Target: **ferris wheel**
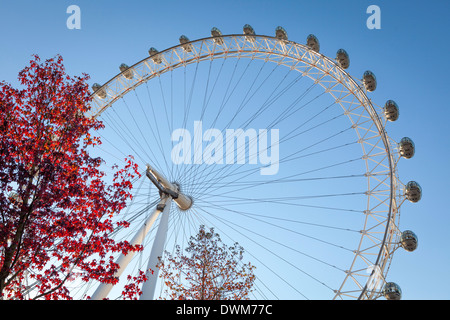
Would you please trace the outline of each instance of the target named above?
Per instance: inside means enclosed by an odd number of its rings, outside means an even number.
[[[117,257],[121,282],[138,270],[156,270],[157,259],[177,245],[185,246],[200,224],[214,228],[226,243],[239,243],[245,250],[245,258],[256,266],[253,299],[401,299],[401,288],[387,277],[394,252],[400,248],[413,252],[418,246],[418,237],[410,230],[401,231],[399,226],[400,208],[405,201],[418,202],[423,194],[420,185],[413,181],[403,184],[399,179],[397,167],[400,158],[412,158],[416,150],[413,141],[407,137],[397,143],[387,135],[386,124],[398,120],[399,108],[395,101],[389,100],[380,106],[374,103],[371,96],[377,87],[377,79],[371,71],[364,72],[360,79],[354,78],[346,71],[350,66],[350,56],[342,48],[333,59],[321,54],[319,40],[310,34],[303,45],[288,39],[287,31],[277,26],[274,36],[257,35],[250,25],[244,25],[242,34],[223,35],[219,29],[213,28],[209,37],[191,41],[184,35],[179,38],[179,44],[161,51],[151,47],[148,57],[132,65],[121,64],[119,73],[103,85],[94,84],[92,116],[102,120],[106,127],[101,133],[103,144],[97,151],[108,162],[120,161],[132,154],[144,175],[133,184],[133,197],[121,218],[131,223],[129,228],[117,230],[117,236],[144,247],[143,251],[134,255]],[[152,277],[143,286],[142,300],[163,297],[164,285]],[[121,297],[112,285],[94,284],[88,289],[93,299]]]

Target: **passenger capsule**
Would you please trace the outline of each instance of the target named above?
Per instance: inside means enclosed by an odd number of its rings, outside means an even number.
[[[387,120],[393,122],[391,121],[396,121],[399,117],[399,110],[398,106],[396,102],[392,100],[388,100],[385,105],[384,108],[384,113]]]
[[[107,95],[105,89],[103,89],[101,85],[97,83],[94,83],[92,87],[92,89],[97,96],[101,99],[105,99]]]
[[[288,36],[286,31],[283,27],[279,26],[275,29],[275,34],[276,38],[280,39],[281,40],[288,40]]]
[[[245,24],[243,27],[243,34],[248,35],[255,35],[254,29],[248,24]]]
[[[336,59],[341,68],[346,69],[349,67],[350,63],[350,59],[348,54],[344,49],[340,49],[337,51],[336,58]]]
[[[181,35],[179,39],[179,41],[183,48],[186,52],[191,52],[192,50],[192,44],[188,43],[190,42],[189,38],[184,35]]]
[[[375,75],[370,71],[365,71],[363,77],[363,82],[365,87],[367,91],[371,92],[375,91],[376,87],[377,87],[377,83]]]
[[[152,59],[154,63],[159,64],[163,61],[162,60],[158,53],[160,52],[156,49],[157,48],[151,47],[148,52],[149,52],[149,55]]]
[[[421,199],[422,195],[422,190],[420,186],[417,182],[413,181],[411,181],[407,183],[405,189],[405,195],[408,200],[414,203],[418,202]]]
[[[255,36],[255,32],[254,30],[249,24],[245,24],[243,28],[243,34],[246,35],[246,40],[251,41],[255,41],[254,34]]]
[[[409,159],[413,157],[415,153],[415,147],[414,143],[410,138],[406,137],[405,137],[401,139],[398,146],[399,152],[401,156],[407,159]]]
[[[384,297],[388,300],[401,300],[402,292],[400,286],[393,282],[390,282],[386,283],[383,289],[383,293]]]
[[[134,75],[133,74],[133,70],[129,68],[129,66],[123,63],[119,66],[119,68],[125,78],[130,80],[131,79],[132,79]]]
[[[407,231],[402,232],[400,240],[401,245],[406,251],[411,252],[417,249],[418,245],[418,239],[417,235],[413,232],[409,230],[405,230]]]
[[[320,44],[318,39],[315,35],[311,34],[307,36],[307,46],[313,50],[317,52],[321,51],[320,50]]]
[[[218,28],[214,27],[211,30],[211,36],[214,37],[214,42],[220,45],[224,44],[223,43],[222,34],[221,32]]]

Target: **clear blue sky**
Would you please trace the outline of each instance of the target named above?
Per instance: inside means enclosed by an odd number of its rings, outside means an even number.
[[[322,53],[332,57],[338,48],[344,48],[351,54],[352,64],[349,72],[353,75],[360,75],[367,69],[374,71],[380,84],[375,95],[379,101],[394,99],[400,105],[401,118],[387,127],[390,136],[399,141],[404,135],[414,139],[417,151],[413,159],[401,162],[400,177],[403,182],[414,180],[419,182],[423,189],[423,199],[417,204],[406,203],[402,208],[401,228],[413,230],[419,237],[419,249],[412,253],[401,251],[396,254],[388,277],[401,285],[405,299],[449,299],[450,278],[447,273],[450,262],[450,251],[447,244],[450,221],[447,186],[450,176],[448,167],[450,152],[447,148],[450,108],[447,97],[448,88],[450,45],[450,1],[359,0],[271,1],[264,0],[230,1],[137,1],[75,0],[43,1],[0,1],[0,29],[2,34],[0,49],[0,79],[16,85],[17,74],[28,62],[34,53],[46,58],[62,54],[68,74],[77,75],[85,72],[91,75],[91,83],[103,83],[118,73],[118,65],[123,62],[130,65],[146,57],[148,48],[153,46],[161,50],[176,45],[181,34],[185,34],[191,39],[207,37],[213,26],[219,27],[224,34],[241,33],[243,24],[251,24],[258,34],[272,35],[276,26],[281,25],[286,29],[291,40],[304,43],[307,35],[313,32],[320,40]],[[69,30],[66,26],[67,6],[77,4],[81,9],[81,30]],[[381,8],[381,30],[370,30],[366,27],[367,7],[374,4]]]

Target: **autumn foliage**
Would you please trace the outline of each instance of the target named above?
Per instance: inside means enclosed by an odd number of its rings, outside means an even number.
[[[253,271],[255,267],[250,263],[243,263],[244,249],[236,243],[229,247],[223,243],[219,234],[215,233],[214,229],[206,230],[204,226],[201,226],[197,235],[189,240],[185,255],[178,245],[173,255],[167,252],[158,265],[160,269],[160,275],[166,287],[165,292],[169,299],[184,300],[247,300],[251,292],[255,278]]]
[[[141,250],[125,242],[116,242],[107,235],[116,227],[111,218],[121,211],[130,197],[131,179],[138,174],[136,165],[129,158],[124,168],[116,170],[112,183],[105,183],[105,173],[101,170],[103,159],[91,157],[88,151],[101,143],[100,139],[92,135],[104,125],[98,120],[84,116],[90,107],[90,94],[87,83],[88,76],[71,77],[66,74],[61,56],[41,62],[38,56],[34,56],[29,65],[19,73],[19,81],[23,88],[19,90],[4,82],[0,83],[0,292],[2,299],[30,299],[71,299],[67,285],[71,280],[86,281],[93,279],[108,283],[116,283],[114,273],[118,267],[111,257],[111,253]]]

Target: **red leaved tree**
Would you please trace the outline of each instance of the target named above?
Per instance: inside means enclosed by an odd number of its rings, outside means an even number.
[[[191,238],[186,249],[187,255],[182,253],[181,248],[177,246],[174,256],[166,251],[164,259],[160,259],[158,266],[160,270],[160,275],[166,286],[165,292],[170,299],[179,300],[246,300],[251,292],[255,278],[253,271],[255,267],[251,263],[243,264],[244,249],[236,243],[229,247],[222,242],[219,234],[215,233],[213,227],[208,231],[201,225],[198,234]]]
[[[130,197],[131,179],[138,174],[136,165],[129,158],[124,168],[116,171],[113,182],[107,184],[101,166],[104,160],[90,156],[89,150],[102,142],[92,133],[104,127],[99,120],[84,116],[90,108],[90,95],[87,83],[88,76],[71,77],[66,74],[61,56],[41,62],[37,55],[29,64],[19,74],[19,80],[24,89],[15,89],[4,82],[0,83],[0,287],[0,299],[71,299],[71,295],[66,284],[76,276],[79,281],[97,280],[108,283],[117,283],[114,273],[118,267],[112,260],[111,254],[115,252],[125,253],[142,249],[125,242],[116,242],[107,235],[116,227],[111,218],[121,211]],[[32,289],[33,296],[26,294]],[[32,288],[26,286],[32,284]]]

